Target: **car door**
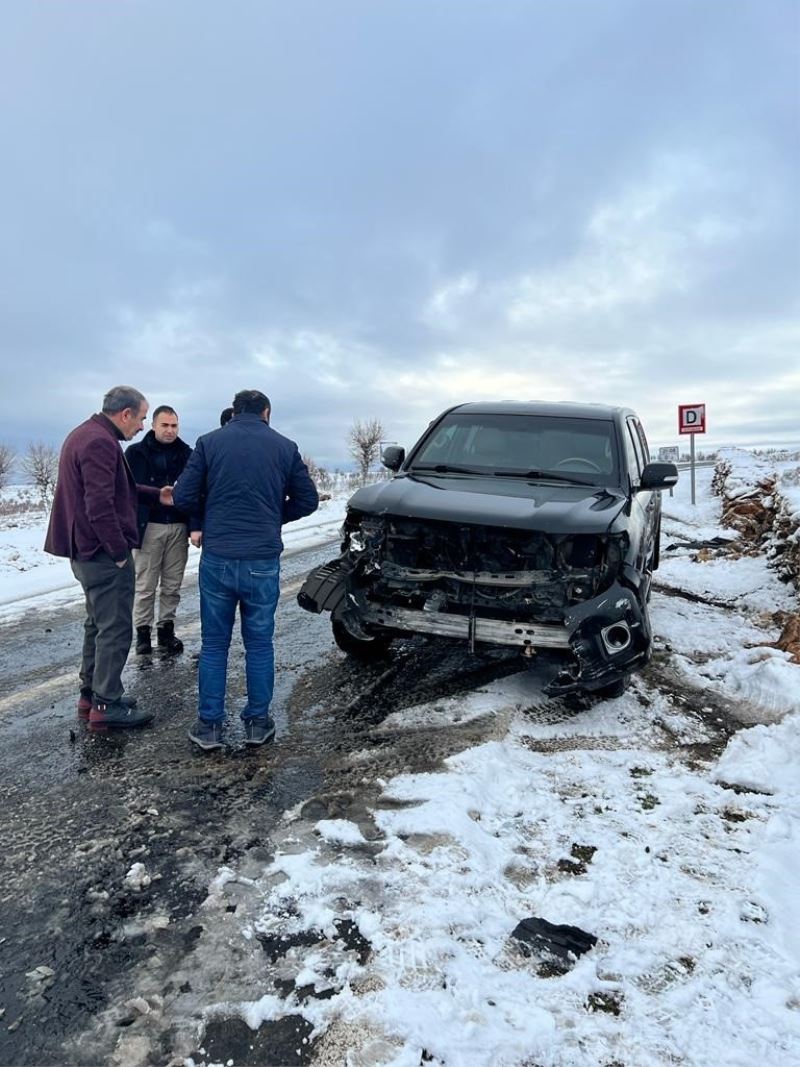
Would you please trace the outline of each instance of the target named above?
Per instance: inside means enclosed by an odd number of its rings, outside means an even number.
[[[658,521],[660,513],[660,493],[653,491],[640,491],[635,493],[634,508],[639,514],[641,525],[641,554],[637,562],[637,568],[641,572],[652,570],[652,563],[655,551],[655,540],[658,535]],[[644,431],[638,419],[632,416],[627,419],[627,431],[640,476],[649,460],[649,449]]]

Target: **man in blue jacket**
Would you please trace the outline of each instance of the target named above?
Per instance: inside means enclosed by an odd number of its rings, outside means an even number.
[[[203,510],[202,550],[199,578],[202,640],[200,657],[198,718],[188,735],[201,749],[222,748],[227,662],[237,603],[240,609],[246,660],[247,704],[242,712],[247,745],[260,745],[274,737],[275,727],[269,711],[274,685],[273,621],[279,596],[279,560],[282,549],[281,525],[315,512],[319,502],[317,491],[295,444],[269,427],[270,401],[261,391],[245,390],[235,394],[232,419],[226,426],[200,437],[184,471],[173,489],[174,506],[189,513]],[[200,543],[201,536],[193,533],[192,543]]]

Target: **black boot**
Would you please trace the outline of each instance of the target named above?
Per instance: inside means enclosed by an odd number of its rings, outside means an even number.
[[[137,638],[136,645],[136,654],[141,655],[152,654],[151,633],[151,627],[147,625],[143,626],[137,626],[136,631]]]
[[[169,622],[159,623],[157,627],[157,641],[159,648],[168,654],[173,655],[183,652],[183,643],[174,635],[174,623],[170,620]]]

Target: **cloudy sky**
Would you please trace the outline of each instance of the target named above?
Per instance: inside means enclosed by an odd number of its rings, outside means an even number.
[[[0,267],[1,441],[61,440],[113,384],[129,383],[178,409],[187,440],[216,425],[219,411],[239,388],[262,388],[273,400],[275,424],[321,464],[345,461],[347,430],[354,418],[380,417],[388,438],[408,445],[445,405],[476,399],[577,399],[628,404],[641,412],[653,444],[676,444],[676,404],[706,402],[710,429],[703,444],[800,439],[799,5],[793,0],[411,0],[171,0],[38,2],[5,0],[0,11]]]

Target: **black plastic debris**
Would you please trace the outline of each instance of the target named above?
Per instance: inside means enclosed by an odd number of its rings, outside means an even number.
[[[578,957],[594,947],[597,941],[597,937],[574,926],[562,924],[553,924],[541,918],[532,917],[522,920],[512,932],[511,937],[519,942],[519,946],[525,955],[548,953],[566,960],[571,956]]]
[[[712,538],[704,540],[680,540],[674,543],[667,545],[665,551],[671,551],[681,549],[723,548],[736,545],[740,543],[739,539],[716,536]]]

